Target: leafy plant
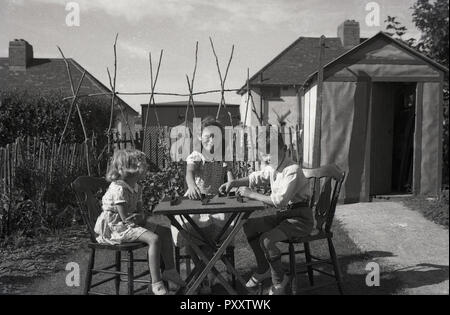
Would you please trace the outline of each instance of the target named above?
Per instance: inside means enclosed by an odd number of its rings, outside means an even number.
[[[144,206],[148,209],[150,209],[166,196],[179,196],[184,194],[185,169],[183,162],[175,162],[171,160],[169,148],[170,144],[160,138],[159,141],[159,149],[164,151],[165,166],[161,169],[149,162],[150,167],[146,177],[141,183],[143,190],[143,200]]]
[[[17,90],[12,91],[0,92],[0,148],[9,143],[14,142],[16,138],[28,136],[37,137],[49,143],[56,136],[59,138],[64,128],[70,105],[69,101],[62,101],[63,96],[57,93],[51,94],[33,94],[25,91]],[[103,136],[106,129],[108,129],[109,119],[109,104],[104,99],[94,98],[86,98],[78,101],[79,106],[86,128],[89,137],[93,134]],[[65,136],[65,141],[79,143],[84,141],[84,134],[76,111],[74,111],[70,118],[68,127]]]
[[[404,41],[403,36],[407,33],[407,28],[403,26],[398,22],[396,17],[388,16],[385,22],[388,33],[407,44],[421,53],[426,55],[432,59],[448,68],[449,66],[449,56],[448,52],[449,46],[449,0],[438,0],[430,2],[429,0],[417,0],[411,9],[413,10],[413,21],[415,25],[422,33],[419,40],[412,38]],[[442,158],[443,164],[442,171],[443,187],[448,189],[449,181],[449,91],[448,76],[445,77],[443,89],[443,154]]]

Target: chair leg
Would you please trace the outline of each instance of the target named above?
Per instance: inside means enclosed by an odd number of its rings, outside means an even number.
[[[340,294],[343,295],[343,292],[341,278],[342,280],[339,264],[337,258],[337,257],[333,243],[331,238],[328,238],[327,240],[331,259],[332,259],[334,270],[336,280],[338,288]]]
[[[304,243],[305,255],[305,259],[308,264],[312,261],[311,256],[310,250],[310,246],[308,242],[306,242]],[[314,278],[312,266],[307,266],[307,270],[310,284],[312,286],[314,286]]]
[[[116,271],[119,272],[121,271],[121,252],[120,250],[115,252],[115,259]],[[120,274],[117,274],[115,278],[115,285],[116,295],[119,295],[120,293],[120,285],[121,279]]]
[[[128,278],[128,295],[133,295],[134,293],[134,258],[132,250],[127,252],[128,264],[128,270],[127,274]]]
[[[87,272],[85,281],[84,294],[87,295],[88,295],[91,287],[92,279],[92,269],[94,268],[95,260],[95,249],[93,248],[91,248],[91,250],[89,258]]]
[[[190,258],[186,258],[185,260],[186,268],[186,274],[188,275],[190,274],[192,270],[191,265],[191,260]]]
[[[175,246],[175,266],[178,273],[180,273],[180,248],[177,246]]]
[[[297,289],[297,274],[296,269],[295,252],[295,248],[293,244],[294,243],[289,242],[289,260],[290,268],[291,286],[290,284],[291,290],[293,295],[296,295],[298,290]]]

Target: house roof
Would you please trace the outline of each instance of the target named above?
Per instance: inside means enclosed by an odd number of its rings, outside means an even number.
[[[188,101],[177,101],[173,102],[162,102],[156,103],[156,106],[159,107],[178,106],[182,106],[186,107],[188,105]],[[194,105],[195,107],[202,106],[213,106],[217,107],[218,106],[218,102],[210,102],[198,101],[194,101]],[[228,106],[234,106],[238,107],[241,105],[237,104],[225,104]],[[142,104],[142,107],[146,107],[149,105],[147,104]]]
[[[274,85],[302,85],[308,76],[319,68],[320,38],[316,37],[300,37],[285,49],[265,66],[250,78],[249,82],[251,86]],[[336,58],[349,50],[343,47],[341,40],[337,38],[325,38],[325,48],[322,62],[326,63]],[[245,84],[237,93],[243,94],[247,88]],[[361,39],[363,42],[365,39]]]
[[[34,58],[25,70],[9,70],[9,58],[0,58],[0,90],[27,90],[33,92],[38,92],[44,94],[57,91],[61,92],[64,96],[71,96],[72,92],[65,62],[63,58]],[[79,93],[81,95],[95,93],[111,93],[111,91],[91,74],[87,72]],[[72,75],[74,85],[77,86],[82,74],[85,69],[74,60],[69,58],[67,59]],[[119,103],[133,114],[138,115],[138,112],[117,96]]]
[[[379,38],[384,38],[392,42],[397,45],[406,50],[415,56],[421,59],[441,71],[448,73],[449,69],[414,49],[402,42],[396,39],[384,32],[380,31],[380,32],[358,45],[347,51],[340,56],[330,61],[323,66],[324,69],[340,61],[344,58],[354,53]],[[307,77],[304,82],[303,85],[307,84],[311,79],[317,75],[319,69],[317,69]]]

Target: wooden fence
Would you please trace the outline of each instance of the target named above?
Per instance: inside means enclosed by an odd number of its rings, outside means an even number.
[[[4,193],[10,192],[14,185],[14,180],[17,169],[23,167],[39,171],[44,175],[43,181],[43,185],[52,181],[53,172],[57,167],[63,172],[69,172],[75,168],[87,174],[94,170],[98,163],[98,159],[94,153],[93,143],[65,143],[59,148],[58,141],[45,142],[35,137],[28,137],[26,138],[19,138],[13,143],[6,145],[6,147],[0,149],[0,183],[2,183]],[[86,159],[89,158],[89,166]]]
[[[44,142],[37,138],[27,137],[29,138],[19,138],[14,142],[0,149],[0,181],[5,192],[13,186],[16,169],[21,166],[43,171],[46,175],[45,182],[52,182],[52,171],[57,167],[68,171],[74,168],[85,170],[85,174],[104,174],[107,154],[101,153],[101,148],[97,148],[94,140],[83,143],[64,143],[59,149],[59,144],[56,140],[49,143]],[[169,162],[168,149],[171,143],[170,134],[171,128],[150,126],[145,136],[143,131],[137,133],[131,138],[129,134],[114,134],[113,139],[114,150],[128,148],[134,148],[144,151],[153,165],[161,169],[167,166]],[[298,127],[287,127],[282,130],[289,154],[296,162],[301,162],[302,158],[301,132]],[[233,166],[238,167],[242,164],[250,165],[250,169],[259,169],[257,162],[235,162]]]
[[[168,149],[175,139],[170,139],[171,127],[163,127],[149,126],[145,135],[144,132],[137,133],[135,139],[136,147],[144,152],[153,164],[163,169],[169,162]],[[302,132],[298,125],[294,127],[286,127],[281,129],[281,132],[288,150],[288,155],[296,162],[301,163],[303,158],[302,149],[302,139],[301,141]],[[125,137],[120,138],[124,140],[115,139],[115,143],[123,141],[122,147],[130,144],[131,140]],[[254,169],[258,169],[259,162],[249,161],[253,168]],[[247,151],[251,148],[245,136],[245,146]],[[120,147],[120,144],[116,144],[116,147]]]

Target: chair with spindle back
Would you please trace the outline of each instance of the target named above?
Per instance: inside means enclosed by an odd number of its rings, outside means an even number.
[[[90,243],[87,245],[90,250],[90,254],[84,290],[84,294],[103,294],[91,291],[91,289],[107,282],[114,281],[116,294],[120,294],[120,282],[128,282],[128,287],[127,294],[132,295],[147,288],[150,282],[149,280],[139,279],[149,274],[148,268],[143,272],[137,275],[134,274],[134,263],[139,262],[143,262],[148,263],[148,259],[136,259],[133,251],[146,247],[146,243],[137,242],[120,244],[120,245],[101,244],[96,241],[96,234],[94,231],[95,222],[101,211],[100,201],[95,197],[100,191],[105,192],[109,184],[104,178],[86,177],[79,177],[71,185],[76,197],[81,213],[83,220],[87,227],[90,235]],[[115,252],[115,263],[109,266],[99,268],[95,268],[95,258],[97,250],[103,250]],[[99,281],[93,284],[92,279],[95,274],[112,274],[113,276]],[[122,262],[127,262],[127,272],[121,272]],[[146,284],[137,289],[134,288],[134,282]],[[126,252],[127,258],[122,260],[122,252]],[[121,276],[126,276],[126,279],[122,279]]]
[[[341,187],[346,174],[335,165],[327,165],[319,168],[311,169],[303,169],[306,178],[312,180],[312,195],[310,203],[310,207],[314,209],[315,225],[315,231],[309,236],[292,239],[284,242],[289,244],[289,252],[282,255],[289,255],[289,271],[291,279],[291,286],[293,294],[299,292],[297,285],[297,271],[299,267],[306,267],[311,287],[301,290],[303,291],[315,289],[331,284],[329,283],[319,286],[314,286],[314,271],[336,279],[332,283],[336,283],[340,294],[343,294],[341,274],[335,249],[332,240],[333,234],[331,230],[337,203]],[[311,254],[310,245],[312,241],[327,240],[330,259],[324,259],[316,257]],[[325,264],[332,265],[335,273],[329,273],[314,267]],[[306,263],[300,265],[296,265],[296,254],[304,252]],[[294,244],[303,244],[304,250],[295,250]]]

